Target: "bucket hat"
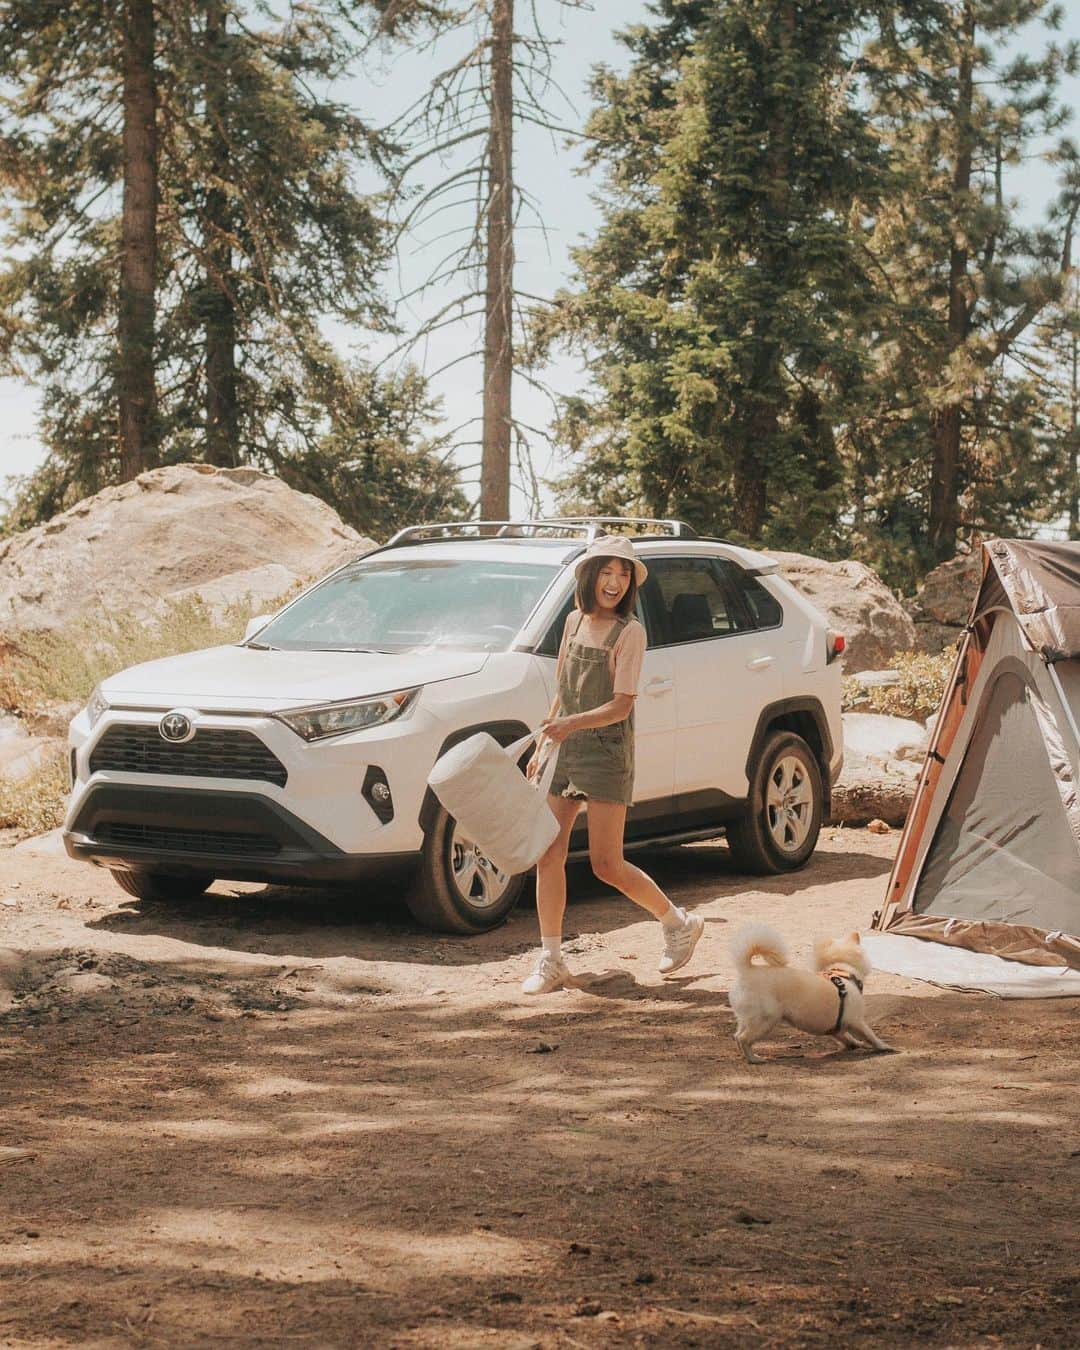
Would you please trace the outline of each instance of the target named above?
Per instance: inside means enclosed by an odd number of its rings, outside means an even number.
[[[641,587],[648,575],[648,570],[645,564],[637,557],[629,540],[625,537],[608,535],[596,538],[576,562],[574,568],[575,576],[580,577],[582,568],[591,560],[598,557],[610,557],[619,558],[633,565],[637,585]]]

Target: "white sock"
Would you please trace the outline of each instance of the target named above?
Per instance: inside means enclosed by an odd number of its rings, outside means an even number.
[[[557,936],[553,937],[545,937],[541,936],[541,948],[544,953],[556,961],[561,960],[561,937]]]
[[[666,928],[675,928],[683,926],[687,920],[687,916],[684,910],[675,906],[669,902],[668,911],[659,918],[660,923]]]

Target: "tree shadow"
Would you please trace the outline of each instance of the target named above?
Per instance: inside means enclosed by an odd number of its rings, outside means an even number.
[[[468,937],[447,936],[421,928],[404,907],[405,882],[390,876],[360,893],[340,889],[272,886],[256,889],[220,883],[204,896],[183,902],[129,901],[104,916],[89,921],[88,927],[123,934],[164,936],[199,946],[308,958],[346,957],[429,963],[434,952],[444,965],[467,966],[499,962],[536,944],[532,883],[504,925],[490,932]],[[726,848],[709,845],[635,852],[630,858],[645,869],[663,889],[678,893],[678,903],[691,910],[702,904],[753,891],[754,895],[790,897],[822,884],[819,855],[798,872],[769,877],[748,877],[735,870]],[[587,862],[571,862],[568,868],[567,932],[614,933],[648,919],[640,909],[594,877]],[[890,861],[866,852],[828,853],[828,884],[879,877],[888,872]],[[709,922],[724,922],[721,916],[711,916]]]
[[[6,1170],[2,1326],[12,1343],[264,1344],[486,1346],[641,1343],[791,1347],[854,1342],[887,1345],[996,1343],[1066,1345],[1074,1339],[1074,1189],[1065,1170],[1079,1029],[1064,1011],[964,995],[871,997],[873,1022],[908,1053],[873,1057],[829,1051],[817,1037],[777,1036],[769,1065],[745,1066],[718,1016],[721,994],[683,977],[631,1007],[576,991],[542,1006],[399,1003],[207,1024],[196,1012],[126,1027],[113,1015],[19,1029],[0,1018],[8,1102],[3,1137],[37,1149],[35,1162]],[[616,1323],[595,1323],[597,1309],[613,1310]],[[1048,1016],[1054,1035],[1033,1039]]]

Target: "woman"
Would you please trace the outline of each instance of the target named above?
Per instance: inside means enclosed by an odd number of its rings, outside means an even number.
[[[561,952],[561,933],[566,900],[565,866],[571,829],[582,804],[587,802],[590,861],[596,876],[651,913],[663,926],[665,942],[659,972],[667,975],[687,964],[703,931],[704,920],[675,907],[650,877],[623,858],[623,837],[627,806],[631,803],[634,777],[634,708],[646,645],[645,631],[634,616],[637,590],[648,574],[626,538],[604,536],[594,542],[576,564],[576,605],[565,625],[557,666],[558,692],[542,728],[544,735],[529,765],[529,777],[534,778],[546,753],[559,753],[548,803],[560,826],[557,838],[537,864],[537,904],[542,944],[536,966],[521,987],[525,994],[547,993],[565,986],[570,974]]]

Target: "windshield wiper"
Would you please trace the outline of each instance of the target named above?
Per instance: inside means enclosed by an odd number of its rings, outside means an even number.
[[[261,643],[254,641],[249,641],[243,644],[247,648],[265,651],[278,650],[267,644]]]
[[[302,650],[318,652],[336,652],[354,654],[390,654],[383,649],[366,648],[356,647],[333,647],[331,648],[305,648]]]

